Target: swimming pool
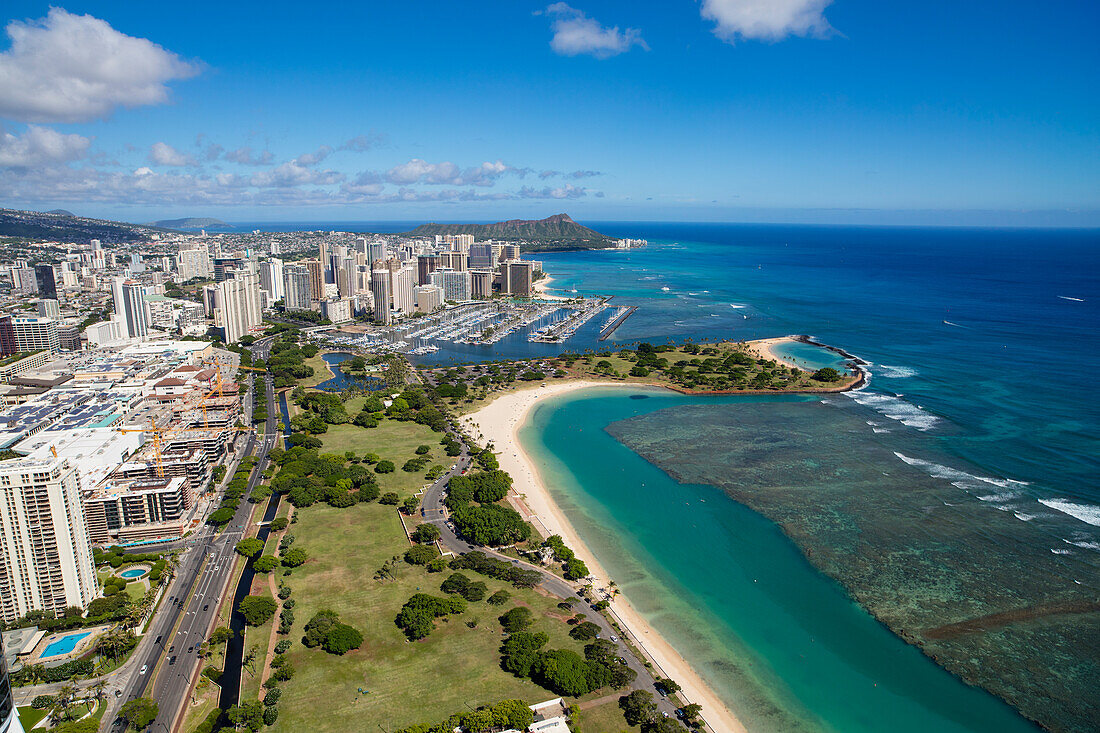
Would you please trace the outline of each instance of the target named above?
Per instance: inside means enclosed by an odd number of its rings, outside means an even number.
[[[120,576],[126,578],[135,578],[139,577],[143,575],[147,572],[147,568],[131,568],[120,573]]]
[[[82,632],[68,635],[56,640],[52,642],[45,648],[40,656],[42,658],[57,656],[72,652],[80,641],[89,636],[92,632]]]

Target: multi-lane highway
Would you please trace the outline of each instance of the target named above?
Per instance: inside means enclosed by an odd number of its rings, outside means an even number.
[[[222,597],[226,595],[235,557],[235,545],[245,533],[255,504],[243,500],[230,523],[221,531],[205,526],[190,538],[178,564],[175,576],[148,630],[126,666],[130,673],[120,684],[122,695],[114,699],[103,720],[112,720],[124,701],[149,696],[158,703],[159,715],[149,730],[172,733],[183,718],[182,714],[202,666],[198,653],[199,646],[209,638]],[[275,408],[273,387],[270,375],[259,377],[265,380],[268,417],[264,436],[249,435],[240,456],[255,455],[257,460],[248,481],[248,495],[260,481],[268,452],[279,443],[280,437],[274,430],[278,413]],[[270,339],[265,339],[252,347],[257,357],[266,358],[270,348]],[[124,730],[121,721],[116,721],[110,730]],[[245,413],[250,413],[250,402],[245,402]]]

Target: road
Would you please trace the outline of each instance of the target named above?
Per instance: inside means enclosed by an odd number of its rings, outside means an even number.
[[[159,705],[159,716],[148,730],[171,733],[182,718],[181,713],[188,701],[192,685],[201,671],[202,661],[197,654],[198,646],[206,641],[213,626],[221,600],[226,594],[235,558],[235,546],[245,533],[254,505],[246,500],[241,502],[231,522],[220,532],[206,525],[192,537],[179,562],[175,578],[169,587],[152,623],[118,679],[122,695],[113,700],[103,720],[110,721],[124,702],[141,697],[152,697]],[[275,416],[273,384],[269,375],[264,375],[268,407],[267,429],[262,437],[251,433],[240,456],[255,455],[257,460],[248,481],[246,497],[261,480],[268,451],[277,445],[281,437],[274,432]],[[271,344],[270,338],[253,345],[254,354],[265,359]],[[107,730],[116,731],[125,730],[121,721],[116,721]],[[250,401],[245,401],[245,416],[250,415]]]
[[[421,509],[422,521],[436,525],[441,533],[440,542],[446,549],[456,554],[476,551],[538,572],[543,576],[539,586],[552,595],[562,599],[579,599],[580,585],[564,579],[539,566],[504,555],[486,547],[473,545],[460,537],[448,526],[443,494],[449,480],[470,467],[472,462],[463,441],[463,453],[455,459],[454,468],[448,469],[442,477],[425,490],[421,498]],[[637,675],[631,688],[653,693],[659,711],[669,717],[675,717],[676,706],[656,689],[654,676],[634,654],[627,648],[607,619],[593,608],[589,608],[585,620],[595,623],[601,627],[600,638],[613,640],[618,648],[618,654]],[[461,441],[463,437],[449,428],[448,432]]]

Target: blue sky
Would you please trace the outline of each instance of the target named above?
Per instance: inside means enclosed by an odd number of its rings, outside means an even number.
[[[542,216],[564,210],[581,220],[671,220],[1100,225],[1100,6],[1095,2],[887,2],[864,0],[671,0],[648,3],[582,0],[551,4],[517,2],[299,3],[45,3],[8,0],[0,12],[7,34],[0,42],[0,206],[68,209],[81,214],[136,220],[192,215],[238,221],[473,220]]]

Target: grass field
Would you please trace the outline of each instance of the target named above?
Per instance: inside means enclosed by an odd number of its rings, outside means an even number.
[[[304,364],[314,369],[314,375],[310,378],[298,380],[298,385],[307,388],[313,387],[333,377],[327,363],[322,358],[322,353],[328,352],[320,352],[313,357],[303,360]]]
[[[390,460],[396,465],[396,472],[389,474],[376,474],[381,492],[393,491],[402,496],[411,495],[427,482],[425,475],[433,464],[450,466],[454,459],[445,455],[443,447],[438,444],[442,435],[418,423],[384,419],[377,428],[366,429],[350,423],[339,425],[329,425],[327,432],[318,436],[323,442],[322,452],[343,453],[350,450],[359,456],[369,452],[374,453],[384,460]],[[430,446],[432,461],[424,471],[410,473],[403,471],[401,467],[408,459],[416,457],[415,450],[421,444]]]
[[[576,733],[622,733],[639,731],[640,727],[627,725],[622,711],[619,707],[617,701],[611,701],[588,709],[582,710],[573,717],[573,726]]]
[[[490,593],[505,588],[513,598],[502,607],[472,602],[466,612],[438,625],[428,639],[410,643],[393,621],[405,600],[418,591],[441,595],[439,586],[449,573],[428,574],[424,569],[401,563],[397,581],[373,581],[376,569],[408,547],[395,509],[370,502],[344,510],[318,505],[297,512],[298,521],[293,527],[296,544],[308,550],[311,559],[288,579],[296,601],[291,660],[297,673],[284,687],[276,731],[391,730],[414,723],[439,721],[452,713],[509,698],[521,698],[530,704],[555,697],[527,680],[517,678],[499,668],[499,647],[504,637],[496,617],[518,603],[531,607],[537,619],[532,629],[550,634],[550,647],[583,650],[581,644],[567,637],[568,628],[553,599],[468,572],[471,578],[486,582]],[[340,657],[300,645],[303,625],[319,609],[331,609],[364,634],[363,648]],[[465,622],[477,620],[477,628],[469,628]],[[360,687],[370,691],[365,695],[357,694]]]
[[[199,726],[216,707],[220,691],[219,687],[204,677],[200,677],[194,695],[196,702],[188,705],[184,721],[180,729],[185,733],[189,733]]]
[[[23,707],[18,707],[18,712],[21,724],[24,730],[29,730],[40,721],[48,714],[49,710],[37,710],[28,705]]]

